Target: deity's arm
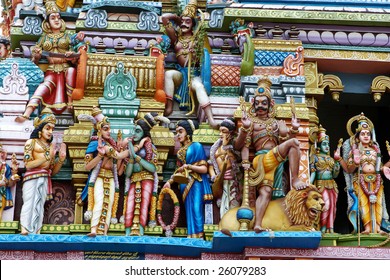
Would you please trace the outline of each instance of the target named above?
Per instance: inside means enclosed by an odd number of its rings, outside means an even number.
[[[165,28],[166,33],[170,39],[172,44],[175,44],[177,40],[177,33],[171,21],[175,21],[173,22],[178,25],[180,24],[180,18],[178,15],[170,13],[168,13],[162,15],[162,21],[163,25]]]
[[[341,163],[337,161],[335,161],[332,171],[332,176],[333,178],[337,178],[337,177],[339,174],[341,166]]]
[[[314,161],[310,163],[310,183],[313,184],[315,180],[317,174],[317,170],[315,166],[315,162],[317,160],[317,156],[315,156]]]
[[[207,162],[203,161],[205,162],[198,165],[194,164],[190,164],[188,165],[188,169],[191,170],[196,173],[200,174],[204,174],[208,173],[208,167]]]
[[[251,126],[248,128],[241,127],[239,130],[239,132],[237,137],[233,143],[233,145],[234,149],[238,151],[242,149],[247,142],[250,141],[250,134],[252,126]]]
[[[350,152],[348,158],[347,162],[346,163],[342,157],[339,162],[344,171],[350,174],[354,172],[358,166],[355,163],[352,157],[352,152]]]
[[[32,139],[30,139],[26,141],[24,148],[24,160],[26,169],[31,169],[39,167],[46,162],[50,161],[51,160],[50,156],[42,154],[40,157],[36,158],[33,157],[33,151],[35,147],[35,141]]]
[[[33,63],[38,64],[39,60],[41,59],[42,53],[42,44],[44,40],[45,36],[43,35],[42,35],[35,46],[32,51],[32,62],[35,62]]]

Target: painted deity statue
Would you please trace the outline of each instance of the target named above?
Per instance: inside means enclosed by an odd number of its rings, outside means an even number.
[[[320,216],[320,224],[322,232],[330,233],[334,233],[334,223],[336,215],[336,207],[338,195],[338,188],[334,178],[336,178],[340,171],[340,163],[334,160],[329,154],[330,149],[329,144],[329,137],[326,133],[326,130],[320,125],[317,135],[317,151],[313,158],[313,160],[310,164],[311,173],[310,180],[311,184],[315,185],[320,193],[321,193],[325,204]]]
[[[92,116],[79,115],[79,120],[85,118],[94,123],[97,134],[92,136],[89,144],[86,150],[85,161],[85,166],[86,170],[91,171],[87,184],[82,193],[82,200],[88,199],[87,211],[84,213],[84,217],[87,221],[91,221],[91,232],[87,235],[93,237],[97,235],[107,235],[110,223],[116,224],[117,220],[116,216],[117,212],[119,196],[119,185],[118,178],[117,161],[125,158],[128,151],[122,151],[110,134],[111,132],[110,124],[108,117],[104,116],[98,107],[93,107]]]
[[[222,121],[219,128],[220,134],[220,139],[212,145],[210,150],[209,171],[213,184],[212,186],[214,199],[217,199],[217,204],[220,209],[220,219],[230,209],[239,206],[241,201],[241,193],[239,187],[240,172],[238,164],[239,153],[233,149],[233,143],[234,133],[236,126],[233,118],[227,118]]]
[[[162,17],[162,22],[174,48],[176,54],[177,64],[177,70],[168,70],[165,74],[165,89],[167,101],[165,111],[165,115],[169,116],[172,112],[173,108],[173,98],[177,101],[181,110],[190,110],[195,100],[191,100],[191,96],[190,92],[194,90],[198,103],[205,112],[209,123],[213,127],[217,127],[211,109],[210,101],[203,83],[199,75],[199,70],[198,63],[200,60],[199,54],[195,52],[200,39],[198,32],[194,31],[196,23],[196,14],[197,4],[196,0],[191,0],[184,10],[180,17],[175,14],[164,14]],[[173,23],[179,27],[179,31],[171,24]],[[197,47],[203,51],[203,44]],[[196,67],[191,67],[193,63]]]
[[[158,185],[158,177],[156,169],[157,163],[157,150],[152,141],[150,131],[160,120],[164,122],[170,122],[167,118],[160,116],[156,113],[148,113],[142,118],[137,120],[134,135],[130,137],[132,141],[128,142],[128,157],[126,171],[124,209],[124,215],[121,219],[122,224],[124,221],[126,235],[144,235],[144,230],[147,225],[152,196],[157,193]],[[156,221],[148,221],[152,223]],[[152,226],[156,224],[149,224]]]
[[[5,59],[10,56],[10,40],[5,37],[0,36],[0,60]]]
[[[13,200],[11,191],[11,187],[15,186],[15,183],[20,180],[18,173],[17,175],[19,164],[16,159],[16,155],[14,154],[11,160],[11,166],[6,163],[7,156],[7,152],[4,147],[0,143],[0,193],[1,197],[0,204],[0,221],[2,221],[2,215],[4,211],[13,207]]]
[[[58,154],[58,158],[56,161],[56,156],[57,152],[56,145],[53,141],[53,135],[56,119],[50,109],[46,108],[41,113],[40,117],[34,118],[34,126],[35,128],[31,134],[30,139],[26,141],[24,148],[24,161],[26,169],[23,179],[23,204],[20,216],[21,234],[26,235],[30,233],[40,233],[44,216],[44,207],[45,201],[53,198],[52,191],[51,177],[59,172],[66,157],[66,144],[62,142]]]
[[[185,208],[187,224],[187,237],[192,238],[204,238],[204,233],[205,215],[207,214],[205,210],[205,204],[210,204],[213,198],[211,189],[207,175],[208,169],[207,158],[203,146],[197,142],[192,142],[192,136],[194,132],[198,127],[198,124],[191,120],[180,120],[176,126],[176,136],[181,145],[180,149],[177,153],[177,169],[172,177],[165,183],[164,188],[170,188],[173,182],[178,182]]]
[[[40,104],[51,109],[56,114],[60,114],[68,108],[72,108],[72,92],[76,84],[76,76],[77,72],[75,67],[70,64],[76,62],[78,56],[71,49],[71,38],[66,32],[66,26],[64,21],[61,17],[57,5],[52,1],[46,1],[46,19],[42,22],[42,27],[44,31],[38,42],[33,50],[32,57],[33,63],[38,63],[42,55],[46,56],[49,63],[48,67],[45,73],[44,82],[40,84],[31,98],[23,115],[16,118],[16,122],[23,122],[28,119],[35,109]]]
[[[387,230],[388,221],[388,215],[385,204],[383,180],[380,173],[382,170],[389,180],[390,178],[389,173],[390,161],[383,166],[381,162],[381,151],[375,137],[375,130],[372,121],[362,113],[353,117],[347,122],[347,128],[350,138],[343,145],[343,156],[340,155],[340,147],[335,151],[334,158],[340,162],[341,166],[345,172],[347,187],[349,198],[348,216],[354,228],[354,232],[358,232],[360,227],[360,219],[362,222],[362,234],[376,233],[385,234],[381,227]],[[355,133],[352,132],[351,124],[357,120],[358,126]]]
[[[271,96],[271,89],[272,81],[267,77],[263,77],[258,82],[258,87],[256,92],[249,112],[246,112],[245,106],[242,106],[243,113],[242,120],[242,124],[235,145],[235,149],[241,150],[242,164],[244,170],[249,170],[249,186],[256,186],[258,192],[258,196],[256,200],[256,209],[254,229],[257,233],[265,230],[262,226],[263,216],[272,197],[273,189],[281,185],[283,168],[280,164],[284,162],[288,156],[291,176],[291,181],[292,187],[298,190],[306,188],[306,184],[300,180],[298,176],[300,155],[299,142],[295,137],[298,131],[300,125],[294,112],[291,121],[292,128],[290,130],[283,120],[278,120],[273,117],[273,113],[274,101]],[[249,149],[252,144],[255,151],[255,157],[252,163],[253,169],[249,160]]]

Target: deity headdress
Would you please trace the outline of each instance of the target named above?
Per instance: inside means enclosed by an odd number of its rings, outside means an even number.
[[[326,129],[324,128],[320,125],[318,129],[317,136],[317,142],[320,143],[325,140],[328,140],[329,142],[329,137],[326,133]]]
[[[43,123],[50,123],[54,125],[56,124],[56,118],[50,108],[46,107],[47,108],[43,109],[40,115],[40,116],[35,118],[33,124],[35,128],[37,128]]]
[[[182,127],[185,129],[188,135],[192,136],[194,132],[198,127],[197,123],[194,123],[193,120],[189,119],[187,120],[181,120],[176,123],[176,128],[181,126]]]
[[[356,133],[360,133],[360,131],[365,130],[367,130],[371,132],[371,137],[374,143],[375,141],[376,143],[376,136],[374,126],[371,120],[365,116],[363,112],[359,115],[357,115],[353,117],[348,121],[346,126],[349,136],[353,137]],[[356,120],[358,125],[355,132],[355,134],[352,130],[352,123],[355,122]]]
[[[146,113],[143,117],[139,119],[135,122],[136,124],[141,121],[144,121],[150,129],[151,129],[160,122],[166,123],[169,124],[170,122],[171,121],[167,118],[163,116],[159,115],[155,115],[151,113]]]
[[[100,131],[101,130],[103,126],[107,125],[111,125],[110,124],[108,117],[107,117],[103,115],[101,110],[96,106],[94,106],[92,110],[92,117],[93,117],[95,121],[94,125],[95,125],[96,130]]]
[[[272,98],[271,91],[272,81],[266,75],[259,79],[258,82],[258,87],[255,93],[255,97],[258,96],[266,96],[270,101]]]
[[[9,46],[10,45],[10,41],[7,37],[1,36],[0,37],[0,44],[5,44],[3,45]]]
[[[47,1],[45,4],[46,12],[46,16],[48,16],[53,13],[60,13],[60,10],[57,5],[55,1]]]
[[[194,19],[196,17],[197,7],[197,0],[190,0],[186,7],[184,9],[182,13],[182,17],[189,17]]]

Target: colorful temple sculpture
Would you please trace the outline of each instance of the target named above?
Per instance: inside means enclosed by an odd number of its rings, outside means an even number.
[[[388,0],[348,0],[212,1],[44,0],[26,1],[0,0],[2,11],[0,28],[0,259],[100,259],[104,258],[143,259],[390,259],[390,144],[390,132],[387,121],[390,109],[390,17]]]

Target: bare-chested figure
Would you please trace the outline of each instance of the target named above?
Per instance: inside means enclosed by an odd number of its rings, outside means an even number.
[[[196,12],[197,6],[196,0],[191,0],[184,10],[181,16],[169,13],[162,16],[162,21],[167,33],[175,50],[177,62],[177,70],[168,70],[165,74],[165,90],[167,101],[165,111],[165,115],[169,116],[172,112],[173,108],[173,98],[177,101],[181,110],[187,110],[191,108],[193,101],[190,100],[189,87],[196,93],[196,97],[201,107],[205,112],[209,123],[212,127],[218,127],[214,119],[211,109],[210,101],[205,88],[199,75],[199,67],[193,67],[189,70],[193,73],[189,75],[188,67],[195,62],[199,62],[200,58],[196,57],[195,48],[197,37],[194,33]],[[180,27],[178,32],[172,24],[172,23]]]
[[[268,77],[264,77],[257,82],[259,86],[254,97],[252,106],[249,111],[243,110],[242,122],[242,126],[235,144],[236,150],[241,150],[242,164],[244,170],[249,170],[251,166],[249,159],[249,149],[251,145],[255,148],[256,155],[252,163],[254,171],[250,173],[250,180],[249,185],[256,186],[258,191],[258,196],[256,200],[256,216],[254,228],[255,232],[260,232],[265,230],[262,226],[262,220],[266,209],[272,197],[273,186],[282,182],[274,182],[275,175],[283,171],[282,168],[278,170],[279,165],[288,157],[291,176],[291,184],[297,190],[306,188],[306,184],[300,180],[298,176],[300,155],[299,141],[293,137],[298,133],[298,129],[300,125],[294,114],[291,119],[292,129],[289,129],[283,120],[278,120],[272,117],[272,113],[274,105],[274,101],[271,96],[271,88],[272,83]]]

